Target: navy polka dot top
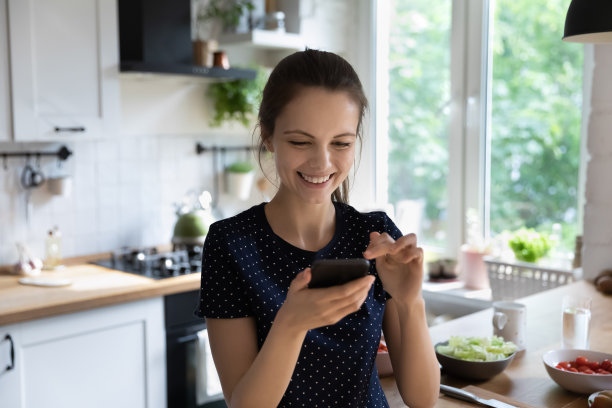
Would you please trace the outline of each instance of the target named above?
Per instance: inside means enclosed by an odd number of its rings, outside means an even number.
[[[212,224],[205,242],[202,269],[200,304],[196,312],[200,317],[215,318],[229,318],[252,317],[256,320],[258,347],[262,347],[277,312],[285,300],[289,285],[296,275],[317,259],[360,258],[368,245],[370,231],[387,232],[396,240],[402,234],[384,212],[359,213],[349,205],[335,202],[336,229],[332,240],[318,252],[307,251],[293,246],[275,234],[268,223],[264,211],[264,203],[255,206],[235,216]],[[389,407],[378,379],[375,361],[381,333],[383,314],[387,295],[378,276],[364,303],[358,311],[347,316],[334,325],[322,327],[308,331],[289,385],[278,407]],[[375,262],[371,262],[370,273],[377,276]]]

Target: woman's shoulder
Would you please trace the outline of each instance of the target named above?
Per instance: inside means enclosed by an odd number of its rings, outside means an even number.
[[[365,229],[369,231],[389,232],[393,237],[401,236],[401,233],[393,221],[383,209],[377,209],[360,211],[348,204],[342,203],[336,203],[336,208],[338,208],[342,215],[343,222],[350,226],[350,225]]]
[[[235,215],[216,221],[210,225],[209,234],[217,234],[222,233],[229,235],[236,233],[244,234],[245,230],[260,227],[262,221],[261,216],[262,209],[265,203],[260,203]]]
[[[369,221],[372,222],[385,222],[390,219],[385,211],[378,209],[374,210],[370,210],[360,211],[348,204],[339,202],[335,203],[337,210],[338,208],[347,219],[351,218],[365,222]]]

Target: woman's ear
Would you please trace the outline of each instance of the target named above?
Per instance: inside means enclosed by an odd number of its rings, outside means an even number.
[[[272,142],[272,136],[268,130],[262,127],[261,128],[261,137],[264,145],[269,152],[274,152],[274,148]]]

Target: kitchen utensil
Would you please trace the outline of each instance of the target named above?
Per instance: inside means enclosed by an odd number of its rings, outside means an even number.
[[[28,163],[27,163],[22,171],[20,180],[21,184],[25,191],[25,202],[26,206],[25,211],[26,223],[30,224],[29,223],[31,211],[31,190],[42,185],[45,181],[45,177],[41,170],[35,168]]]
[[[444,371],[449,374],[456,377],[472,380],[487,380],[502,372],[510,363],[516,354],[516,352],[504,359],[493,361],[470,361],[452,357],[438,352],[436,348],[440,345],[448,345],[448,341],[435,344],[436,356]]]
[[[457,399],[482,405],[495,408],[519,408],[514,405],[508,404],[498,400],[492,399],[486,399],[478,397],[476,394],[460,389],[443,384],[440,384],[440,391],[446,395]]]
[[[612,354],[590,350],[576,349],[559,349],[550,351],[544,354],[542,358],[547,372],[551,379],[566,390],[581,394],[589,394],[598,391],[608,389],[612,389],[612,374],[608,375],[598,374],[586,374],[579,372],[573,372],[555,368],[557,364],[562,361],[572,361],[581,355],[592,361],[596,361],[600,362],[605,359],[612,360]]]
[[[72,188],[72,178],[69,176],[60,176],[58,177],[51,177],[46,180],[47,187],[50,193],[54,195],[66,196],[70,195]]]

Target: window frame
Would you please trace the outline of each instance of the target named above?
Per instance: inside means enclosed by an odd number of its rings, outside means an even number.
[[[443,256],[454,257],[467,238],[465,213],[471,208],[475,210],[481,222],[483,236],[488,239],[490,230],[490,159],[491,139],[490,135],[491,93],[486,84],[492,81],[492,58],[489,23],[492,19],[495,5],[494,0],[452,0],[450,73],[451,82],[449,128],[449,169],[447,183],[448,204],[447,215],[447,248],[426,248],[432,252],[438,252]],[[379,136],[388,134],[388,72],[386,63],[389,54],[388,33],[390,6],[388,0],[374,0],[372,6],[376,21],[373,31],[376,61],[373,76],[375,91],[376,114],[373,118],[375,134],[375,198],[377,202],[388,202],[388,172],[388,138]],[[583,72],[583,94],[580,165],[578,174],[577,231],[582,234],[585,183],[586,179],[585,170],[589,158],[585,144],[587,132],[587,119],[590,112],[590,96],[591,72],[593,67],[592,46],[585,45]]]

